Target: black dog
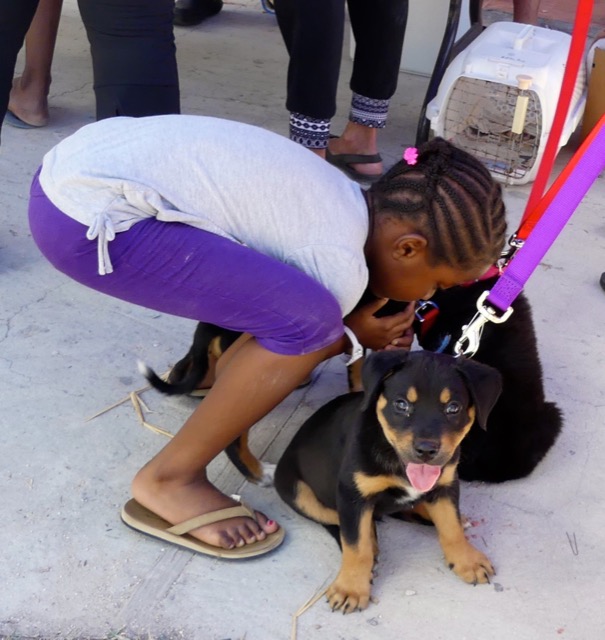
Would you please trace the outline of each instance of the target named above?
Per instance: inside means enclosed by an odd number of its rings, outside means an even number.
[[[531,473],[554,443],[562,427],[561,413],[555,404],[545,400],[543,377],[530,305],[523,293],[513,303],[514,312],[504,324],[486,323],[479,348],[473,359],[497,369],[503,377],[503,392],[490,414],[485,431],[474,426],[463,442],[458,470],[461,480],[498,482],[525,477]],[[439,309],[435,319],[428,327],[428,321],[422,322],[417,331],[419,343],[424,349],[437,350],[447,336],[451,336],[445,352],[450,354],[464,327],[475,315],[477,298],[486,290],[490,290],[497,281],[497,277],[438,292],[432,299]]]
[[[369,604],[372,569],[377,553],[374,519],[382,515],[414,509],[435,524],[447,565],[462,579],[472,584],[488,582],[494,572],[489,560],[465,539],[459,513],[459,485],[456,471],[461,443],[475,421],[483,427],[500,391],[502,379],[496,370],[468,359],[427,352],[388,351],[371,354],[363,365],[364,392],[344,394],[323,406],[303,424],[279,461],[275,473],[275,486],[281,498],[299,513],[329,527],[338,526],[343,554],[341,570],[326,594],[331,607],[346,612],[364,608]]]
[[[174,365],[169,374],[167,380],[163,380],[151,369],[143,363],[139,363],[140,370],[154,388],[167,395],[183,395],[195,393],[199,387],[209,370],[211,358],[218,359],[226,350],[241,334],[237,332],[228,330],[209,323],[198,322],[191,347],[185,356]]]

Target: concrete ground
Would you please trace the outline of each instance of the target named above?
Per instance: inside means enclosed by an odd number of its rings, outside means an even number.
[[[128,395],[144,385],[135,365],[139,357],[162,372],[186,352],[195,324],[122,303],[87,290],[56,272],[41,256],[30,238],[26,215],[29,182],[45,151],[94,117],[90,54],[74,0],[66,0],[54,67],[50,126],[29,132],[3,126],[0,153],[0,422],[2,505],[5,520],[0,532],[0,634],[2,638],[256,640],[290,639],[294,614],[335,576],[341,557],[336,545],[320,526],[300,518],[282,504],[272,489],[247,485],[222,456],[212,465],[212,476],[223,490],[242,493],[244,499],[277,520],[288,530],[284,546],[266,557],[235,563],[204,557],[166,545],[126,528],[119,519],[120,506],[129,498],[129,484],[134,472],[166,442],[166,437],[141,426]],[[530,478],[497,486],[475,483],[462,485],[462,511],[477,525],[468,531],[473,542],[490,556],[499,573],[491,585],[468,587],[446,569],[433,529],[389,520],[378,525],[382,554],[374,589],[376,601],[367,610],[348,616],[333,614],[322,599],[297,618],[298,639],[393,640],[420,636],[434,640],[599,640],[604,638],[605,487],[605,295],[597,281],[605,266],[605,182],[601,175],[526,287],[534,312],[548,395],[564,412],[565,428],[557,444]],[[285,88],[286,54],[273,17],[254,4],[227,4],[219,16],[195,29],[177,29],[183,111],[240,119],[286,134]],[[335,360],[316,370],[312,385],[295,393],[253,430],[253,448],[274,463],[303,419],[326,400],[346,390],[345,367]],[[387,130],[381,134],[381,149],[389,165],[413,140],[427,78],[402,74]],[[147,421],[173,433],[195,407],[195,400],[166,397],[143,391]],[[530,186],[506,188],[511,231],[520,218]],[[347,113],[349,59],[344,59],[337,133]],[[570,155],[574,142],[559,155],[558,170]],[[87,418],[125,399],[123,403],[93,419]],[[241,162],[254,163],[254,148]]]

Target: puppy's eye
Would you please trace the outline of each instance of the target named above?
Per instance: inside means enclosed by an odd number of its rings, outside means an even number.
[[[444,410],[445,414],[448,415],[454,415],[458,414],[461,410],[462,406],[459,402],[452,401],[447,404]]]
[[[410,402],[404,399],[400,398],[393,402],[394,409],[396,413],[407,416],[411,415],[413,408]]]

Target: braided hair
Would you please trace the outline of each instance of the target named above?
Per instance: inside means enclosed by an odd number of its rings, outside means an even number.
[[[505,242],[506,221],[501,189],[481,162],[468,153],[441,138],[436,138],[419,147],[417,164],[409,164],[403,160],[394,165],[380,180],[373,184],[369,191],[369,198],[377,223],[381,216],[389,216],[410,222],[428,241],[429,257],[432,265],[443,264],[456,268],[468,269],[480,264],[495,263],[500,256]]]

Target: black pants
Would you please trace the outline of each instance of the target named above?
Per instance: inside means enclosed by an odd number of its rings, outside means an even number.
[[[345,22],[345,0],[275,0],[275,8],[279,26],[290,57],[287,85],[287,110],[318,119],[331,119],[336,112],[336,96],[343,46]],[[349,15],[356,45],[350,88],[353,92],[372,99],[389,100],[396,90],[408,10],[408,0],[347,0]]]
[[[80,13],[86,29],[91,48],[96,102],[96,118],[101,119],[118,115],[137,116],[157,115],[180,112],[180,98],[173,25],[174,0],[78,0]]]
[[[25,36],[28,30],[38,5],[38,0],[0,0],[0,126],[4,118],[8,105],[10,92],[12,84],[17,56],[23,45]]]

